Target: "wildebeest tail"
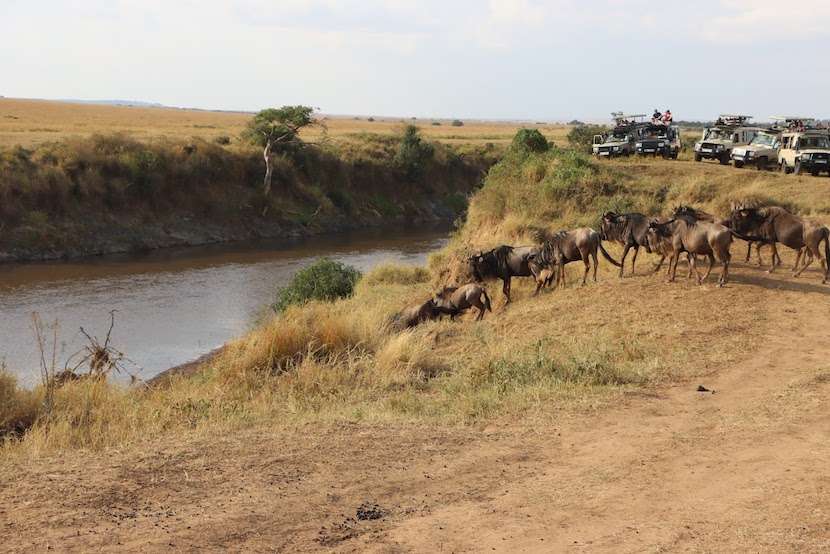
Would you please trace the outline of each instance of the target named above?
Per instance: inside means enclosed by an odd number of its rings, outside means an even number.
[[[482,295],[484,299],[484,305],[486,310],[492,312],[491,304],[490,299],[487,293],[486,289],[482,289]]]
[[[610,256],[604,248],[600,241],[599,245],[599,249],[605,259],[614,265],[621,268],[621,264]]]

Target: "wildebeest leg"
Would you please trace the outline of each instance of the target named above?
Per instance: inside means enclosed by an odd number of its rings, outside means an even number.
[[[479,312],[476,318],[476,321],[479,321],[483,319],[486,310],[485,306],[482,302],[480,296],[470,300],[470,303],[479,310]]]
[[[585,287],[587,278],[590,268],[590,258],[588,253],[583,253],[582,258],[584,265],[584,270],[583,277],[581,285]]]
[[[687,280],[688,280],[692,278],[693,268],[692,264],[693,258],[696,262],[696,255],[687,252]]]
[[[711,252],[708,256],[709,262],[707,270],[703,278],[703,281],[707,280],[713,268],[714,262],[715,264],[715,258],[714,256]]]
[[[793,268],[793,277],[797,277],[801,273],[798,271],[798,267],[802,257],[804,250],[803,248],[799,248],[797,252],[796,259]]]
[[[698,269],[696,264],[697,258],[696,256],[690,256],[690,264],[692,269],[693,269],[696,276],[698,285],[701,285],[702,283],[701,275]]]
[[[666,257],[665,254],[661,254],[661,256],[659,260],[655,266],[653,272],[655,273],[659,272],[659,271],[663,264]]]
[[[668,282],[674,282],[676,275],[677,264],[679,257],[679,251],[673,252],[669,261],[669,268],[671,271]]]
[[[802,250],[799,250],[797,257],[795,268],[797,270],[792,277],[798,277],[808,266],[812,264],[814,257],[811,249],[807,249],[807,252],[804,256],[805,263],[799,270],[798,267],[798,259],[801,255]],[[820,258],[820,251],[818,255]]]
[[[751,253],[752,248],[753,244],[752,242],[747,242],[748,248],[747,246],[747,251],[745,261],[747,263],[750,261]]]
[[[597,280],[598,260],[596,250],[595,250],[590,254],[592,255],[593,263],[593,280],[596,284]]]
[[[511,276],[506,276],[508,277],[504,278],[503,285],[503,292],[506,298],[506,303],[510,303]]]
[[[635,273],[635,265],[637,257],[639,250],[639,245],[638,245],[634,247],[634,254],[632,260],[632,265],[631,263],[632,268],[631,272],[633,276]]]
[[[773,251],[772,258],[772,262],[770,268],[768,269],[768,273],[773,273],[776,266],[776,258],[780,260],[775,241],[771,243],[772,253]]]
[[[631,247],[629,244],[626,244],[623,251],[622,258],[620,261],[620,267],[619,276],[621,279],[624,275],[624,272],[625,260],[628,253]],[[635,252],[636,254],[636,249]]]

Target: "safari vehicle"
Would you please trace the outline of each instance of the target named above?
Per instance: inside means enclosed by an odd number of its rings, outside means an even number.
[[[782,130],[778,128],[772,127],[765,130],[759,131],[749,144],[745,146],[734,147],[731,156],[733,163],[736,168],[741,168],[746,165],[755,166],[759,171],[770,167],[774,167],[778,159],[778,150],[780,146],[780,138]]]
[[[635,150],[638,155],[661,155],[665,158],[676,159],[681,148],[680,132],[678,127],[673,125],[653,124],[654,123],[645,125],[640,131],[640,137],[635,146]]]
[[[808,172],[814,176],[826,171],[830,176],[830,136],[827,129],[806,128],[802,126],[797,130],[784,132],[781,136],[781,145],[778,155],[778,162],[781,172],[798,174],[802,172]]]
[[[592,154],[599,157],[629,156],[635,152],[635,144],[640,135],[641,129],[648,124],[642,121],[646,114],[625,115],[621,112],[615,112],[611,114],[615,124],[613,129],[609,134],[593,136]]]
[[[732,150],[737,146],[748,145],[761,129],[747,125],[747,121],[753,116],[727,114],[719,115],[715,125],[704,130],[701,140],[695,143],[694,152],[695,161],[699,162],[704,159],[714,159],[725,165],[730,162]]]

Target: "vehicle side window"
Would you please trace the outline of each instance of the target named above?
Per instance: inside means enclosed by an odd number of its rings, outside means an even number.
[[[738,143],[739,141],[739,135],[740,134],[736,133],[732,135],[734,136],[733,137],[732,142],[734,143]]]

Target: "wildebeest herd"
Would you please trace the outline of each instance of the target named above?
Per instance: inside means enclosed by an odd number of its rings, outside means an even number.
[[[776,246],[780,243],[797,252],[792,276],[797,277],[818,258],[822,268],[822,284],[830,280],[830,230],[827,226],[806,220],[778,206],[762,206],[750,203],[733,204],[729,217],[721,219],[693,207],[680,205],[669,217],[656,218],[637,213],[605,212],[600,219],[600,232],[588,227],[540,235],[541,244],[530,246],[500,246],[486,252],[478,252],[467,259],[469,272],[474,281],[457,287],[445,287],[428,300],[406,309],[398,315],[398,321],[406,328],[447,314],[452,318],[474,306],[479,310],[477,320],[482,319],[486,311],[491,311],[490,299],[482,283],[489,279],[501,279],[506,302],[510,303],[511,279],[515,277],[533,277],[536,283],[536,293],[555,282],[554,286],[565,287],[564,268],[568,263],[582,261],[584,266],[581,284],[585,285],[590,271],[597,281],[598,251],[611,263],[620,268],[618,276],[623,277],[627,255],[633,250],[631,269],[633,274],[640,247],[661,257],[652,271],[658,272],[668,256],[668,282],[674,282],[680,256],[686,253],[689,267],[688,277],[695,273],[699,285],[709,277],[716,260],[722,264],[717,286],[723,286],[728,281],[732,241],[737,238],[748,242],[746,261],[750,260],[752,245],[756,246],[758,264],[762,266],[761,247],[769,246],[772,253],[768,272],[772,272],[782,263]],[[609,255],[601,241],[615,242],[623,246],[622,258],[619,262]],[[709,260],[706,272],[702,276],[697,267],[698,258]]]

